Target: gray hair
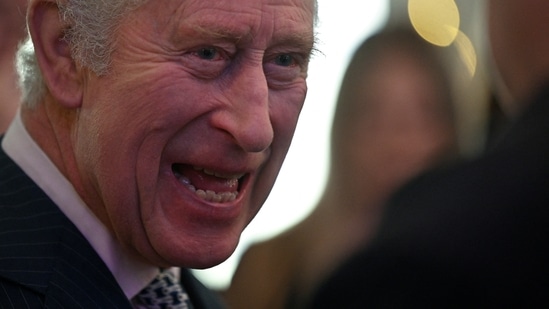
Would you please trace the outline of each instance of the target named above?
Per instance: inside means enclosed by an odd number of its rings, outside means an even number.
[[[105,75],[110,65],[110,56],[114,46],[114,33],[121,20],[127,13],[143,4],[149,0],[57,0],[61,21],[67,26],[63,38],[70,46],[72,57],[81,64],[89,68],[97,75]],[[45,87],[40,69],[37,62],[32,41],[29,36],[24,43],[20,46],[17,55],[16,64],[20,79],[19,83],[22,90],[23,102],[30,107],[36,106],[44,93]]]

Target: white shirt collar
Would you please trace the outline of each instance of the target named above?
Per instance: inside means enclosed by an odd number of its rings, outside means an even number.
[[[151,281],[158,272],[158,268],[152,265],[146,264],[135,259],[123,251],[120,245],[106,228],[84,203],[72,185],[61,173],[49,158],[36,143],[25,129],[21,119],[20,111],[18,111],[14,120],[6,133],[1,146],[9,157],[41,188],[82,233],[108,267],[127,297],[131,299]]]

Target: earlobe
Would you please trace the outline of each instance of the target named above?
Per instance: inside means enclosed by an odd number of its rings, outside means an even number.
[[[58,5],[53,1],[43,0],[31,1],[30,13],[28,21],[30,34],[34,45],[35,53],[46,85],[51,95],[60,104],[67,108],[76,108],[80,107],[82,100],[82,82],[80,73],[71,54],[69,45],[63,38],[65,26],[60,18]]]

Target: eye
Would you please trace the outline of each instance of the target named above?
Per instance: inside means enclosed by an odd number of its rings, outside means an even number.
[[[206,79],[213,79],[220,75],[223,71],[230,63],[234,54],[231,48],[207,45],[195,47],[184,52],[180,60],[184,67],[192,74],[199,78]]]
[[[279,65],[280,66],[288,67],[294,65],[296,61],[295,60],[293,56],[289,54],[283,54],[276,56],[274,60],[275,64]]]
[[[196,51],[196,55],[202,59],[207,60],[215,60],[218,56],[219,58],[219,51],[216,49],[212,47],[206,47],[204,48],[200,48],[200,49]]]
[[[281,53],[276,53],[270,57],[268,55],[264,65],[264,70],[268,83],[271,88],[277,88],[281,89],[292,85],[303,78],[306,74],[307,66],[307,62],[304,56],[303,56],[298,53],[293,53],[283,52]]]

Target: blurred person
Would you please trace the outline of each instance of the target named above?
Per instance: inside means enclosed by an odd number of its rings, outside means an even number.
[[[499,76],[512,100],[500,99],[509,121],[508,127],[482,156],[449,168],[433,172],[408,185],[392,199],[379,232],[372,244],[353,257],[322,285],[311,308],[547,308],[549,304],[549,206],[549,39],[546,34],[549,23],[549,2],[536,0],[489,0],[488,5],[489,36],[493,58]]]
[[[434,47],[422,40],[411,30],[404,27],[382,31],[365,40],[355,52],[343,78],[332,125],[330,168],[325,189],[312,214],[295,227],[272,239],[253,245],[243,256],[229,288],[222,293],[229,307],[234,309],[251,308],[302,308],[319,282],[327,276],[338,264],[359,247],[368,243],[377,226],[378,220],[387,196],[404,182],[432,165],[439,164],[457,155],[457,139],[454,125],[451,93],[446,74]]]
[[[25,35],[25,13],[27,0],[0,0],[0,133],[5,132],[17,109],[20,98],[20,92],[17,86],[17,74],[15,68],[15,58],[16,50],[18,45]]]
[[[18,52],[18,64],[23,90],[23,104],[0,144],[0,308],[220,308],[220,300],[196,280],[187,269],[211,267],[225,260],[235,249],[242,231],[255,215],[269,194],[289,147],[307,90],[306,80],[309,59],[314,47],[314,24],[316,5],[315,0],[246,0],[242,1],[142,0],[30,0],[27,19],[30,37]]]

